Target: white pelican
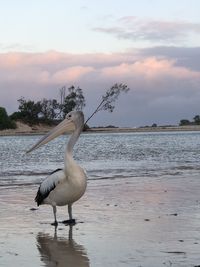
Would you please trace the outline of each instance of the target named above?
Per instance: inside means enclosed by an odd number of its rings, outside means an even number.
[[[26,152],[28,153],[34,150],[47,143],[58,136],[71,129],[75,127],[74,131],[70,138],[66,148],[65,155],[64,169],[58,169],[51,173],[41,184],[36,195],[35,200],[38,206],[44,204],[48,204],[52,206],[54,215],[54,221],[53,225],[57,226],[58,222],[56,216],[56,206],[61,206],[68,205],[69,220],[63,222],[71,224],[76,223],[72,216],[72,204],[76,201],[81,198],[84,193],[86,189],[87,181],[87,177],[84,171],[75,161],[72,154],[74,146],[79,137],[84,125],[84,114],[80,111],[73,111],[68,113],[63,121],[42,138],[29,150]]]

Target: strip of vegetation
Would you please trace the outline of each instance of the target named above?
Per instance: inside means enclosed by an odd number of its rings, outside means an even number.
[[[35,102],[32,100],[27,100],[23,97],[18,100],[19,104],[18,111],[13,113],[10,117],[13,120],[19,120],[32,126],[36,124],[42,123],[51,125],[56,123],[64,118],[66,114],[72,110],[82,110],[85,105],[85,100],[82,89],[78,87],[71,86],[68,90],[68,93],[66,93],[66,87],[61,88],[59,92],[60,98],[60,102],[56,99],[47,99],[45,98],[40,101]]]
[[[200,115],[196,115],[193,119],[193,121],[187,120],[189,119],[184,119],[180,120],[179,126],[195,125],[200,125]]]
[[[65,118],[66,114],[73,110],[81,110],[85,107],[86,103],[85,98],[83,94],[83,90],[79,87],[75,88],[74,86],[69,87],[67,90],[65,86],[59,90],[59,100],[55,99],[47,99],[45,98],[41,100],[36,102],[32,100],[27,100],[23,97],[18,100],[19,104],[18,109],[19,110],[8,116],[5,108],[1,108],[2,110],[0,114],[0,130],[5,129],[11,129],[16,128],[16,121],[21,121],[31,126],[42,123],[43,124],[53,125],[58,123]],[[114,104],[121,92],[127,92],[130,90],[126,84],[116,83],[111,88],[106,91],[105,95],[102,96],[100,103],[92,114],[87,120],[85,124],[85,129],[89,128],[86,124],[97,112],[102,111],[106,111],[113,112],[115,106]]]

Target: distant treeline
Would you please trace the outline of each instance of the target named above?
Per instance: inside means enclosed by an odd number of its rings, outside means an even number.
[[[189,119],[184,119],[180,120],[179,126],[180,124],[180,126],[193,125],[200,125],[200,115],[196,115],[193,119],[193,121],[187,120]]]
[[[48,99],[44,98],[40,101],[26,100],[23,96],[18,101],[19,104],[18,109],[19,110],[8,116],[5,108],[1,107],[0,110],[0,130],[12,128],[16,128],[16,121],[21,121],[27,124],[32,125],[42,123],[51,125],[56,124],[65,118],[66,114],[73,110],[81,110],[86,106],[85,98],[83,94],[83,90],[79,87],[75,88],[76,87],[72,86],[67,89],[64,85],[59,91],[59,100],[55,99]],[[117,83],[110,87],[102,97],[102,99],[100,103],[92,114],[87,120],[85,124],[86,124],[88,120],[98,112],[102,110],[112,112],[115,107],[114,103],[117,99],[121,92],[128,92],[129,90],[128,85],[121,83]],[[87,128],[87,126],[84,127]]]
[[[1,108],[0,119],[0,129],[12,128],[16,127],[15,121],[21,121],[27,124],[32,125],[42,123],[52,125],[50,124],[55,124],[63,119],[67,113],[73,110],[82,110],[85,105],[85,100],[82,89],[78,87],[70,86],[67,91],[65,86],[59,90],[59,94],[60,100],[54,99],[48,99],[44,98],[40,101],[26,100],[23,96],[18,101],[19,104],[18,109],[19,110],[8,116],[5,108]]]
[[[73,110],[82,110],[85,105],[85,100],[82,89],[78,87],[71,86],[66,93],[66,87],[61,88],[59,91],[60,100],[54,99],[47,99],[45,98],[39,101],[27,100],[23,97],[18,100],[19,105],[18,110],[9,116],[8,116],[5,108],[0,107],[0,130],[5,129],[12,129],[17,127],[15,121],[21,121],[27,124],[32,125],[36,124],[43,123],[51,125],[51,124],[55,124],[63,119],[67,113]]]
[[[82,89],[77,87],[72,86],[68,88],[68,92],[66,92],[66,87],[61,88],[59,92],[60,100],[54,99],[47,99],[45,98],[41,100],[36,102],[32,100],[27,100],[23,97],[18,100],[19,104],[18,111],[13,113],[10,117],[13,120],[20,120],[28,124],[32,125],[40,123],[52,124],[63,119],[67,113],[73,110],[82,110],[85,105],[85,100]]]

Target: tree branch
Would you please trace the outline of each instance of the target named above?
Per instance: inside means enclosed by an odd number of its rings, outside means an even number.
[[[106,91],[105,95],[102,96],[102,100],[90,117],[86,120],[85,124],[98,112],[103,110],[106,111],[113,112],[114,108],[115,108],[114,103],[118,98],[121,92],[125,92],[126,93],[131,89],[125,84],[119,83],[121,84],[115,83],[111,88]]]

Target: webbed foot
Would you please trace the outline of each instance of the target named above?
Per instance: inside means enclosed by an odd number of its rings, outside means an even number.
[[[63,224],[68,225],[75,225],[76,224],[76,220],[74,219],[68,219],[70,220],[66,220],[62,221]]]
[[[54,221],[54,222],[50,224],[56,227],[58,226],[58,222],[57,221]]]

